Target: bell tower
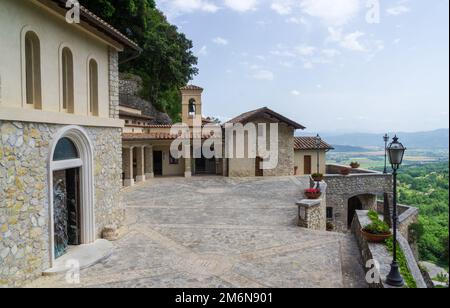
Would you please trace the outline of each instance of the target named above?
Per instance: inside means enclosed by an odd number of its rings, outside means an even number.
[[[202,120],[202,96],[203,88],[196,86],[192,85],[188,85],[180,89],[182,97],[182,122],[192,127],[194,123],[195,118],[201,126]]]

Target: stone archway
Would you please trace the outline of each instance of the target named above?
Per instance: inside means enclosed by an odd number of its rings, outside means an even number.
[[[80,211],[79,218],[79,230],[80,228],[79,241],[80,244],[87,244],[92,243],[96,240],[94,209],[94,188],[93,165],[93,146],[87,134],[83,128],[76,126],[67,126],[62,128],[54,135],[49,149],[48,166],[49,209],[49,222],[50,264],[52,267],[55,260],[55,220],[54,215],[55,193],[54,180],[55,172],[66,170],[78,170],[79,182],[79,207]],[[56,151],[60,141],[65,139],[72,143],[76,149],[77,155],[68,156],[67,158],[58,159]]]
[[[377,195],[373,194],[360,194],[362,195],[357,195],[352,197],[348,199],[347,204],[347,227],[350,229],[355,214],[357,210],[368,210],[372,209],[376,210],[377,204]]]

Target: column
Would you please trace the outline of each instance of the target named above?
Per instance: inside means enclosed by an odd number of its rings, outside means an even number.
[[[131,147],[129,148],[123,148],[123,169],[125,177],[124,180],[124,186],[128,187],[134,185],[133,170],[133,148]]]
[[[145,175],[146,179],[149,179],[154,178],[153,159],[153,146],[146,146],[144,151],[145,159]]]
[[[144,147],[142,146],[138,146],[140,147],[136,147],[136,160],[137,164],[136,179],[137,182],[141,182],[145,181],[144,162]]]

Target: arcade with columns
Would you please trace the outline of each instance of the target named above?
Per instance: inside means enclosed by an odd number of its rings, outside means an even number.
[[[139,110],[121,106],[120,117],[125,120],[125,126],[123,136],[122,154],[123,158],[123,183],[125,187],[132,186],[136,183],[142,182],[157,176],[179,176],[190,177],[194,174],[207,174],[222,175],[223,168],[221,159],[208,160],[203,158],[199,159],[188,158],[176,159],[171,156],[170,151],[170,145],[178,136],[170,133],[171,125],[158,125],[150,124],[152,119],[150,117],[142,115],[141,111]],[[201,97],[203,89],[199,87],[191,85],[181,88],[182,100],[182,121],[191,128],[193,127],[195,118],[202,119],[202,124],[206,124],[210,122],[202,118],[202,102]]]

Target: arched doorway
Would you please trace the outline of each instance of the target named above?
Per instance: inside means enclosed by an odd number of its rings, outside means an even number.
[[[348,220],[347,218],[348,225],[349,230],[351,227],[352,222],[357,210],[363,210],[363,205],[359,197],[357,196],[353,197],[348,200]]]
[[[50,147],[49,164],[49,185],[50,247],[51,267],[55,259],[65,254],[69,246],[92,243],[95,239],[93,169],[93,154],[92,145],[86,132],[81,127],[69,126],[63,128],[56,134]]]

